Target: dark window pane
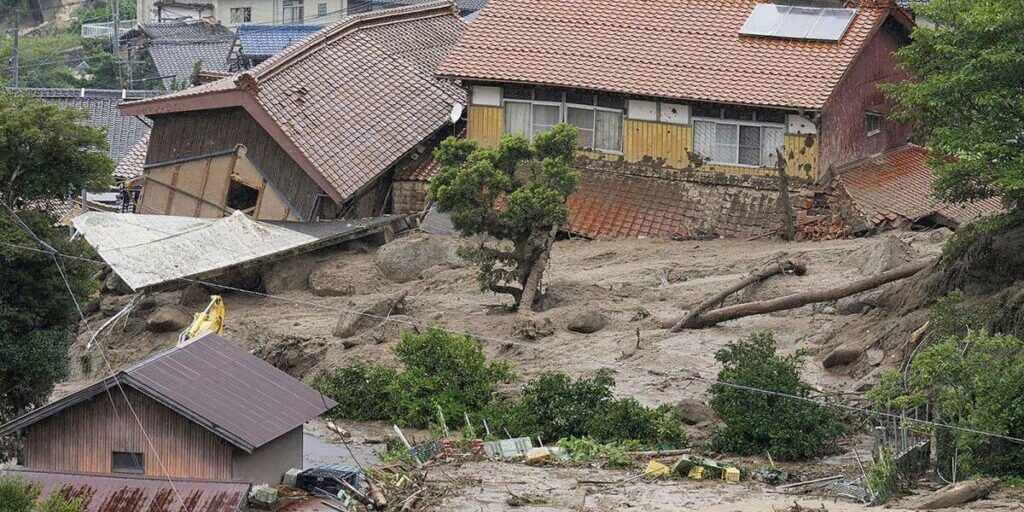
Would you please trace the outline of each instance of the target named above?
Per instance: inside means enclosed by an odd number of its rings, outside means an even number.
[[[509,99],[524,99],[528,100],[533,98],[531,96],[532,92],[532,88],[523,86],[503,86],[503,97]]]
[[[619,96],[615,96],[597,95],[597,105],[605,108],[624,109],[625,107],[625,99]]]
[[[563,94],[562,91],[552,89],[540,88],[536,88],[535,91],[535,100],[540,101],[561,102]]]
[[[775,123],[785,123],[785,112],[778,110],[762,109],[757,111],[757,121]]]
[[[594,95],[571,91],[566,93],[566,102],[571,103],[585,105],[594,105]]]
[[[116,473],[145,474],[145,470],[144,455],[141,453],[127,452],[112,452],[111,472]]]
[[[727,119],[754,121],[754,109],[736,106],[726,106],[724,109],[724,118]]]
[[[739,163],[743,165],[760,166],[760,152],[759,148],[739,147]]]
[[[721,107],[720,105],[705,103],[698,103],[692,106],[693,115],[698,117],[719,118],[721,117]]]

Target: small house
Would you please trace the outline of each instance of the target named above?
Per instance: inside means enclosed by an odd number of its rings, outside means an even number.
[[[217,334],[205,334],[182,346],[168,350],[0,426],[0,437],[20,433],[23,441],[22,462],[27,470],[79,474],[113,474],[129,476],[277,483],[288,469],[303,466],[303,424],[333,407],[336,403]]]
[[[466,91],[433,75],[433,71],[466,28],[451,3],[442,1],[359,14],[330,25],[249,70],[165,96],[124,104],[119,108],[123,116],[147,116],[154,121],[142,175],[142,192],[137,213],[220,218],[238,209],[261,221],[305,221],[325,219],[378,216],[391,210],[391,182],[395,171],[441,138],[454,133],[453,113],[465,103]]]
[[[532,137],[563,121],[579,127],[583,154],[581,190],[570,201],[570,230],[589,236],[693,236],[703,232],[726,235],[756,234],[777,226],[780,166],[796,188],[827,182],[839,167],[907,144],[910,127],[885,119],[892,106],[877,86],[906,79],[892,52],[907,44],[914,21],[892,0],[769,2],[758,0],[724,0],[710,4],[699,0],[594,0],[580,3],[555,0],[492,0],[480,13],[436,72],[461,84],[469,90],[468,137],[484,145],[495,145],[503,134],[516,133]]]

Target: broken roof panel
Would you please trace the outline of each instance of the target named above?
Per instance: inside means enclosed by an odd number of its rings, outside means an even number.
[[[149,512],[178,509],[177,494],[185,501],[190,512],[235,512],[243,506],[250,487],[248,482],[228,482],[205,480],[194,480],[172,479],[173,485],[166,479],[154,477],[53,472],[37,470],[16,469],[9,472],[10,475],[20,476],[28,482],[38,483],[41,487],[41,498],[46,499],[52,492],[61,492],[70,498],[85,497],[85,506],[82,512]]]
[[[252,354],[240,346],[213,333],[208,333],[132,366],[77,392],[32,411],[0,427],[0,435],[8,435],[102,393],[119,384],[132,387],[249,453],[300,426],[335,406],[335,402]]]
[[[492,0],[481,12],[437,71],[439,75],[470,80],[548,85],[644,96],[762,106],[821,109],[870,36],[879,29],[891,9],[864,2],[840,40],[830,42],[743,36],[739,32],[759,0],[589,0],[585,2],[567,2],[563,0]]]
[[[271,224],[255,221],[239,212],[228,217],[213,219],[159,215],[126,214],[102,212],[87,212],[73,220],[74,227],[92,245],[103,260],[135,291],[178,279],[214,275],[243,264],[268,260],[310,250],[382,230],[394,219],[387,217],[370,219],[313,223],[312,227],[296,223]]]
[[[189,85],[197,63],[205,70],[220,72],[226,72],[230,69],[228,61],[233,47],[233,42],[229,40],[201,41],[180,41],[152,41],[148,47],[148,51],[159,76],[167,88],[171,89],[176,85]]]
[[[143,121],[132,116],[124,117],[120,116],[117,107],[120,102],[156,97],[168,93],[164,91],[114,90],[86,89],[40,89],[27,88],[18,90],[35,95],[48,102],[86,111],[89,117],[84,121],[92,126],[106,129],[106,136],[110,147],[108,154],[115,162],[119,162],[124,155],[135,145],[138,140],[149,133],[149,126]]]
[[[269,118],[267,129],[336,203],[347,200],[423,141],[449,122],[454,103],[466,103],[466,93],[459,86],[435,77],[432,72],[466,28],[449,2],[441,2],[364,13],[331,25],[246,72],[166,96],[166,101],[141,101],[122,106],[122,113],[128,115],[164,114],[209,108],[245,107],[255,119]]]
[[[933,196],[931,184],[935,177],[927,163],[928,153],[923,147],[908,145],[887,152],[854,165],[841,173],[836,179],[835,186],[843,190],[849,197],[854,207],[871,226],[888,224],[898,217],[912,223],[929,216],[936,215],[951,223],[953,227],[965,224],[980,217],[1002,211],[1001,202],[995,197],[971,203],[951,204],[938,202]]]

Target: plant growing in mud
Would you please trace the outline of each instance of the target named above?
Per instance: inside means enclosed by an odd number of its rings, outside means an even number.
[[[563,123],[544,133],[536,136],[532,144],[520,135],[505,135],[496,148],[481,148],[473,141],[449,137],[433,152],[441,169],[431,184],[430,192],[440,211],[450,213],[453,226],[467,236],[482,234],[498,239],[499,243],[482,242],[474,247],[463,251],[465,256],[479,265],[479,280],[483,289],[513,296],[516,307],[530,310],[540,291],[542,278],[556,231],[568,219],[567,198],[576,189],[579,179],[574,167],[578,142],[578,128]]]
[[[779,460],[792,460],[828,454],[836,451],[838,438],[843,432],[843,427],[836,413],[827,407],[803,400],[811,396],[811,387],[800,378],[799,369],[805,354],[802,350],[787,356],[776,355],[776,344],[770,332],[755,334],[731,343],[716,353],[715,357],[723,366],[716,383],[710,387],[711,399],[710,404],[726,425],[714,433],[711,444],[716,450],[744,455],[761,453],[767,450]],[[773,395],[747,389],[752,388],[778,393]]]

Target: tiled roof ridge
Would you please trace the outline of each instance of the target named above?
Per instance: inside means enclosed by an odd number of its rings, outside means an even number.
[[[153,97],[167,94],[167,91],[149,90],[113,89],[79,88],[34,88],[24,87],[13,89],[14,91],[31,93],[43,98],[72,98],[95,99],[121,99],[124,95],[127,99],[147,97]]]
[[[248,73],[259,80],[267,79],[284,69],[297,59],[353,32],[375,26],[455,13],[457,15],[457,9],[451,0],[436,0],[431,2],[404,7],[372,11],[351,16],[317,31],[278,54],[270,58],[244,73]]]

